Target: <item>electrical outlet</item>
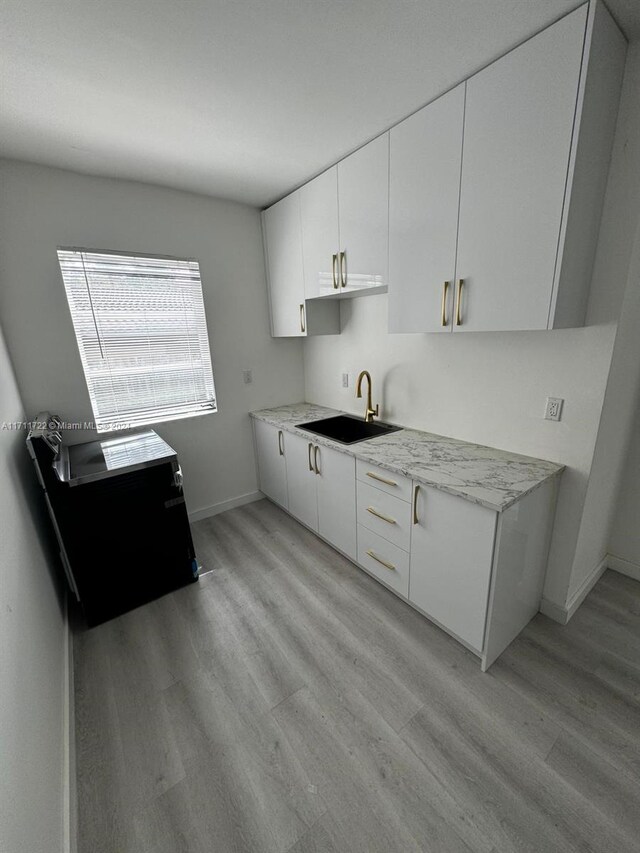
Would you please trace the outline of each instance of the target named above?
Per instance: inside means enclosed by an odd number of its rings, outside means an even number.
[[[341,374],[342,384],[342,388],[348,388],[350,383],[349,382],[349,374],[345,372]]]
[[[253,379],[252,374],[252,369],[244,369],[243,372],[243,380],[245,384],[251,384]]]
[[[561,398],[547,397],[546,402],[544,418],[553,421],[561,421],[562,409],[564,400]]]

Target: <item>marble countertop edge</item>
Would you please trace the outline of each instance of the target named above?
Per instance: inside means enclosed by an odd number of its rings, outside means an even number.
[[[350,445],[346,445],[301,429],[298,424],[344,414],[353,417],[353,414],[307,403],[297,403],[249,412],[251,417],[305,438],[311,438],[316,444],[330,448],[429,486],[463,498],[498,512],[503,512],[548,481],[559,476],[566,467],[561,464],[448,437],[403,427],[401,431]],[[508,474],[514,471],[519,475],[515,481],[509,481]],[[427,458],[427,451],[433,451],[436,458]],[[424,459],[420,458],[422,450],[426,454]]]

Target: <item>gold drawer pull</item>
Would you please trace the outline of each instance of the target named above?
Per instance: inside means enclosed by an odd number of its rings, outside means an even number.
[[[395,482],[380,476],[372,472],[367,472],[366,475],[367,476],[378,481],[390,486],[396,486],[399,485]]]
[[[450,281],[444,281],[442,297],[441,316],[441,323],[442,327],[446,327],[448,324],[446,313],[447,294]]]
[[[367,511],[378,518],[390,524],[395,524],[397,523],[395,519],[389,517],[384,515],[376,510],[372,507],[367,507]]]
[[[373,559],[382,565],[386,568],[390,570],[396,570],[396,566],[384,560],[375,554],[372,550],[368,549],[366,553]]]
[[[340,283],[342,288],[345,288],[347,285],[347,271],[346,252],[342,250],[339,254]]]
[[[456,325],[461,326],[463,322],[462,317],[461,309],[462,297],[462,291],[464,283],[464,279],[459,279],[457,288],[456,311]]]
[[[333,253],[332,258],[332,281],[334,289],[338,289],[339,285],[337,277],[337,271],[338,255]]]
[[[418,513],[417,508],[417,503],[420,486],[416,484],[414,487],[413,502],[413,524],[415,525],[419,523]]]

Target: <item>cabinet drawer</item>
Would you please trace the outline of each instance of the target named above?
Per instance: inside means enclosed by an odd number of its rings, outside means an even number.
[[[358,523],[358,563],[374,576],[382,581],[408,599],[409,583],[409,554]]]
[[[410,551],[410,505],[405,501],[379,489],[362,482],[357,483],[357,515],[358,523],[381,536],[406,551]]]
[[[411,500],[412,485],[412,481],[408,478],[362,460],[358,459],[356,466],[356,473],[357,479],[408,502]]]

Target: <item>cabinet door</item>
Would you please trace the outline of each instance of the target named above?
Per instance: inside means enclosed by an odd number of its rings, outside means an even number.
[[[339,251],[337,166],[334,166],[305,185],[300,190],[300,196],[305,286],[305,297],[311,298],[335,292],[339,287],[337,257]]]
[[[337,548],[353,559],[357,560],[356,531],[356,488],[355,461],[353,457],[323,446],[317,446],[317,477],[318,530],[321,535]]]
[[[390,132],[389,249],[389,331],[404,333],[431,332],[451,332],[463,129],[465,85],[461,84],[395,127]]]
[[[289,512],[314,531],[318,531],[318,522],[316,488],[316,477],[313,461],[313,443],[299,436],[287,433],[287,478],[289,502]]]
[[[419,486],[416,507],[417,523],[412,526],[409,590],[409,600],[443,626],[479,652],[482,651],[496,526],[496,512],[440,490]]]
[[[340,247],[345,256],[341,258],[341,291],[354,291],[388,284],[388,196],[389,134],[385,133],[354,153],[338,164],[338,186]]]
[[[587,9],[587,3],[467,81],[456,278],[464,280],[460,308],[460,324],[453,331],[547,329],[580,73]]]
[[[275,427],[262,421],[254,420],[254,430],[257,458],[260,490],[266,495],[284,508],[288,509],[287,490],[287,479],[285,449],[285,435]]]
[[[304,282],[302,252],[302,241],[300,219],[300,198],[298,190],[263,212],[265,248],[268,275],[272,329],[273,337],[286,336],[303,336],[306,330],[304,300]]]

